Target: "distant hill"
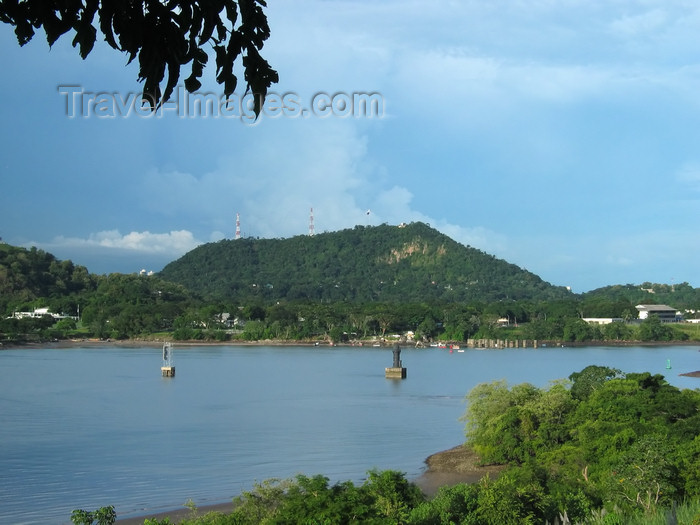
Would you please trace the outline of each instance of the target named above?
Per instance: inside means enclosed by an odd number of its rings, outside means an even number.
[[[551,300],[575,297],[566,288],[553,286],[532,273],[471,247],[464,246],[421,222],[398,226],[383,225],[373,227],[357,226],[343,231],[282,239],[260,239],[244,238],[201,245],[165,267],[158,275],[163,279],[181,284],[194,292],[211,299],[243,301],[260,298],[266,302],[281,300],[297,300],[363,302],[442,302],[520,300]]]
[[[596,301],[626,301],[633,305],[644,304],[665,304],[679,309],[684,308],[698,309],[700,305],[700,288],[694,288],[686,282],[674,284],[662,284],[646,282],[639,285],[632,284],[607,286],[582,294],[582,298],[585,302],[592,303]]]
[[[92,291],[96,288],[96,281],[83,266],[75,265],[70,261],[60,261],[51,254],[36,248],[27,249],[0,243],[0,313],[13,309],[19,305],[25,305],[37,299],[51,299],[59,309],[69,305],[71,297]]]

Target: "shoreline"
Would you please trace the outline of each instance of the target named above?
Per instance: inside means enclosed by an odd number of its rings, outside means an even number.
[[[43,342],[0,343],[0,351],[15,349],[50,348],[60,349],[65,348],[108,346],[130,348],[147,346],[157,348],[167,342],[180,347],[228,346],[232,347],[279,346],[295,346],[299,347],[312,346],[321,348],[330,347],[339,347],[378,348],[368,343],[333,343],[314,341],[260,340],[254,341],[181,341],[177,342],[165,339],[136,339],[120,340],[72,339]],[[546,349],[569,347],[576,347],[580,348],[600,346],[617,347],[621,348],[633,346],[646,347],[654,347],[695,346],[700,348],[700,341],[638,342],[627,341],[571,343],[563,344],[551,341],[541,347]],[[700,378],[700,370],[678,373],[679,376]],[[475,351],[492,350],[504,350],[500,348],[465,347],[465,350]],[[380,349],[391,349],[395,343],[381,343]],[[415,347],[431,351],[431,347]],[[399,345],[408,346],[405,342],[398,342]]]
[[[427,498],[433,498],[440,488],[446,486],[452,486],[464,483],[476,483],[486,476],[496,477],[507,467],[500,465],[480,465],[478,456],[463,443],[450,449],[435,453],[425,459],[426,469],[420,476],[409,481],[417,485]],[[115,525],[142,525],[146,519],[156,519],[161,520],[168,518],[176,525],[184,520],[202,516],[208,512],[231,513],[233,508],[233,498],[231,501],[198,506],[195,512],[183,506],[174,510],[150,513],[116,520]]]
[[[343,347],[376,348],[391,349],[396,343],[405,348],[434,349],[427,346],[418,346],[413,342],[400,341],[366,342],[352,342],[334,343],[326,341],[300,340],[285,340],[271,339],[251,341],[201,341],[197,340],[177,341],[166,339],[127,339],[123,340],[109,339],[87,339],[71,339],[37,342],[0,341],[0,351],[5,349],[44,348],[70,348],[84,346],[111,346],[132,347],[147,346],[158,347],[167,342],[180,347],[215,346],[292,346]],[[700,341],[696,340],[688,341],[598,341],[576,342],[552,341],[540,341],[538,347],[528,347],[520,349],[547,349],[573,347],[581,348],[606,346],[623,348],[632,346],[645,347],[652,347],[695,346],[700,348]],[[455,344],[460,344],[464,350],[502,350],[506,348],[498,347],[484,347],[468,346],[464,342]],[[516,346],[509,349],[517,349]]]

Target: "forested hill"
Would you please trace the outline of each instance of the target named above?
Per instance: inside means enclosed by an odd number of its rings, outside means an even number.
[[[700,288],[694,288],[686,282],[671,284],[662,284],[645,282],[640,285],[631,284],[621,285],[611,285],[584,293],[582,297],[589,305],[598,302],[604,303],[625,302],[632,304],[663,304],[672,305],[677,308],[689,308],[696,309],[700,303]]]
[[[511,300],[550,300],[573,296],[563,287],[555,287],[530,272],[471,247],[464,246],[422,223],[397,226],[384,225],[373,227],[358,226],[343,231],[282,239],[250,239],[225,240],[200,246],[165,267],[158,275],[163,279],[178,283],[203,296],[213,299],[242,301],[257,298],[265,301],[300,300],[363,302],[484,301]]]
[[[19,305],[28,304],[37,299],[51,299],[56,311],[70,310],[75,296],[96,290],[96,280],[85,267],[73,264],[70,260],[61,262],[51,254],[36,248],[27,249],[0,243],[0,315]]]

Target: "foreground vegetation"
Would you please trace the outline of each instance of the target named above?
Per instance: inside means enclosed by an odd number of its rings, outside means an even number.
[[[606,367],[590,366],[580,372],[572,374],[569,382],[559,381],[542,390],[526,383],[509,388],[503,381],[479,385],[468,394],[467,427],[467,443],[487,462],[509,464],[505,478],[511,480],[513,488],[534,504],[529,511],[534,519],[552,519],[552,512],[565,513],[574,521],[581,521],[600,509],[623,516],[654,516],[683,501],[696,501],[700,495],[700,391],[680,390],[668,384],[661,375],[627,374]]]
[[[370,471],[365,482],[358,486],[348,481],[331,484],[325,476],[300,475],[291,480],[267,480],[236,498],[232,514],[214,512],[182,522],[191,525],[243,525],[301,523],[326,524],[364,523],[413,525],[566,523],[599,524],[671,523],[700,525],[700,390],[681,390],[668,384],[662,376],[645,373],[627,373],[606,367],[590,366],[543,389],[526,383],[512,386],[501,381],[477,385],[467,396],[465,445],[474,450],[485,464],[499,464],[508,466],[496,479],[485,477],[478,483],[442,487],[430,500],[401,473],[393,471]],[[171,520],[146,519],[146,525],[167,525]]]

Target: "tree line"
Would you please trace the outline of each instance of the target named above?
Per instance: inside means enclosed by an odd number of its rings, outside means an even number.
[[[472,339],[527,340],[572,342],[680,341],[698,337],[696,325],[663,323],[653,316],[639,323],[616,322],[601,326],[589,324],[579,316],[586,302],[578,300],[544,302],[446,303],[381,303],[353,304],[345,303],[279,302],[271,305],[255,302],[245,305],[206,301],[193,295],[183,287],[158,278],[128,274],[112,274],[108,276],[91,276],[78,293],[37,298],[8,305],[0,322],[0,335],[5,340],[45,340],[81,337],[120,340],[158,337],[177,340],[226,341],[254,341],[268,339],[294,341],[323,341],[337,343],[380,339],[412,332],[414,341],[428,343],[433,341],[462,342]],[[51,312],[67,314],[78,319],[57,320],[50,316],[18,319],[11,316],[18,311],[29,311],[46,306]],[[630,318],[634,309],[630,302],[618,301],[607,303],[608,313]]]
[[[368,302],[282,299],[268,301],[261,297],[251,297],[244,301],[219,299],[195,293],[184,286],[157,275],[123,274],[96,275],[69,261],[59,261],[53,255],[34,248],[28,250],[0,244],[0,340],[44,340],[69,338],[128,339],[163,338],[178,340],[247,341],[270,339],[294,341],[324,341],[337,343],[385,338],[390,335],[413,333],[416,341],[425,343],[433,341],[462,342],[471,339],[531,340],[572,342],[675,341],[700,338],[696,325],[662,323],[653,317],[641,323],[635,322],[639,299],[663,300],[682,310],[700,311],[700,299],[696,290],[685,283],[673,286],[645,284],[610,287],[581,295],[570,294],[560,299],[514,299],[454,301],[439,300],[389,301],[372,300]],[[16,318],[13,314],[47,307],[50,312],[76,318]],[[613,317],[628,321],[599,326],[584,322],[583,317]],[[654,289],[654,295],[640,288]]]
[[[404,337],[410,332],[414,341],[426,344],[434,341],[459,342],[476,339],[559,341],[563,342],[678,341],[700,338],[695,325],[662,323],[655,315],[636,323],[616,322],[601,326],[587,323],[579,316],[585,301],[576,300],[543,302],[447,303],[369,303],[365,304],[300,302],[282,301],[270,305],[254,302],[246,305],[206,301],[193,295],[183,287],[158,278],[128,274],[112,274],[108,276],[91,277],[88,285],[78,293],[37,298],[8,306],[0,323],[0,338],[15,340],[44,340],[82,337],[115,340],[161,338],[177,340],[232,341],[284,340],[289,341],[323,341],[337,344],[382,339],[392,336]],[[57,320],[48,315],[41,318],[12,318],[16,311],[29,311],[46,306],[51,312],[67,314],[78,319],[69,318]],[[630,315],[635,309],[629,302],[615,301],[607,305],[617,316]]]

